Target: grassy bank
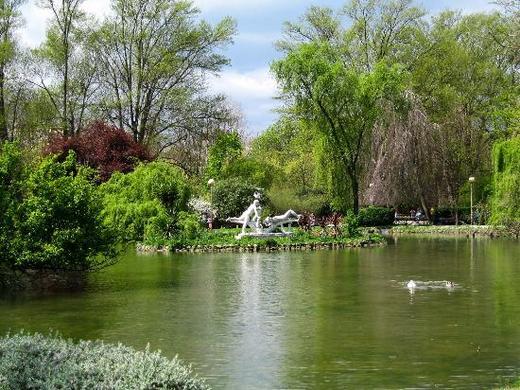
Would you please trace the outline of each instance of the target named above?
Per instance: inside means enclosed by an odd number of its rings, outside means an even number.
[[[405,226],[395,226],[389,229],[387,233],[394,235],[431,235],[454,236],[474,237],[478,236],[483,237],[502,237],[507,236],[505,230],[495,226],[489,226],[485,225],[481,226],[471,225],[460,225],[456,226],[450,225],[441,226],[433,225],[407,225]]]
[[[234,237],[240,233],[240,229],[217,229],[200,234],[195,238],[186,238],[173,241],[160,245],[152,245],[138,244],[138,250],[144,252],[153,252],[157,251],[174,252],[240,252],[249,251],[253,252],[266,251],[313,250],[349,248],[383,245],[387,242],[380,234],[364,231],[355,236],[349,236],[340,234],[335,236],[320,229],[305,231],[296,228],[293,235],[286,237],[258,238],[246,237],[238,240]]]

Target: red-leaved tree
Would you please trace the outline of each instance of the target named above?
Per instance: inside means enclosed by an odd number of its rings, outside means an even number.
[[[151,156],[147,149],[142,145],[134,141],[133,137],[122,129],[112,126],[100,121],[97,121],[90,124],[78,134],[71,137],[55,136],[51,138],[49,144],[45,150],[45,154],[56,154],[65,157],[71,149],[76,153],[78,162],[89,166],[98,170],[101,181],[107,181],[115,171],[126,173],[131,172],[139,161],[151,161]]]

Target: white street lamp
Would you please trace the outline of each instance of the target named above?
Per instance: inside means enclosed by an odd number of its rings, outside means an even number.
[[[470,215],[471,225],[473,225],[473,185],[475,181],[475,177],[471,176],[473,177],[469,177],[470,187]]]

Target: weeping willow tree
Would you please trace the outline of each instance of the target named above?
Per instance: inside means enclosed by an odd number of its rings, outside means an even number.
[[[494,191],[491,204],[492,210],[492,221],[497,224],[520,223],[520,137],[518,136],[509,140],[498,143],[494,146],[493,153],[494,181]]]

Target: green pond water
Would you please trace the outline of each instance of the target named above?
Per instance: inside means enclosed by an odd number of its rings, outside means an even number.
[[[101,339],[111,342],[121,342],[143,350],[149,342],[152,349],[161,349],[169,358],[177,354],[216,389],[276,389],[411,388],[493,388],[520,376],[520,244],[514,241],[428,238],[400,239],[383,248],[336,251],[248,254],[146,255],[126,254],[116,266],[91,276],[84,291],[0,298],[0,332],[24,330],[48,333],[50,328],[75,339]],[[419,281],[417,289],[411,293],[404,284],[410,279]],[[446,289],[442,280],[453,280],[455,289]]]

